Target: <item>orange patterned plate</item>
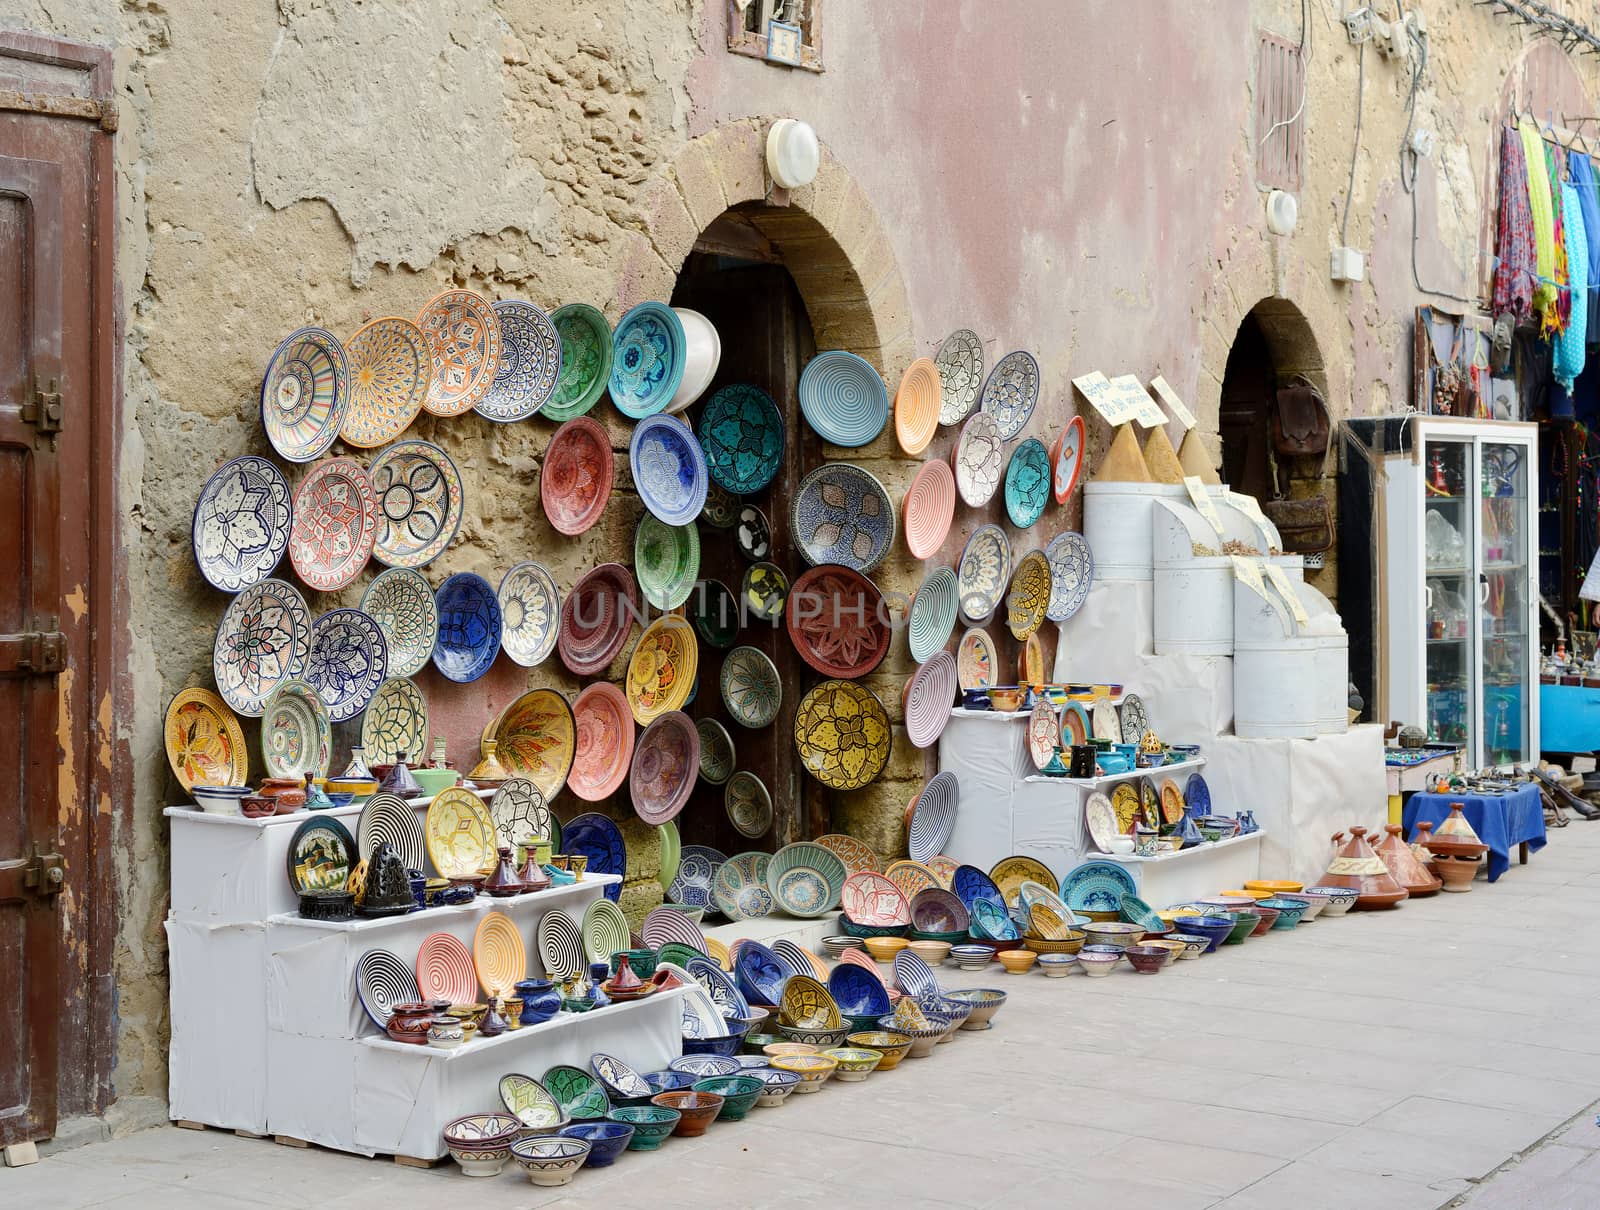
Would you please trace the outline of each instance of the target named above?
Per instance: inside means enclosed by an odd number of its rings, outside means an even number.
[[[645,727],[663,714],[683,707],[693,689],[698,668],[698,641],[692,626],[682,615],[668,614],[659,618],[646,629],[630,658],[627,675],[627,699],[635,721]]]
[[[440,876],[452,879],[469,879],[492,872],[497,859],[496,832],[488,810],[475,793],[460,787],[451,787],[436,795],[427,808],[425,827],[426,845],[429,857]]]
[[[930,442],[938,426],[941,406],[941,383],[937,367],[932,359],[924,357],[915,360],[908,366],[900,382],[895,401],[895,424],[897,439],[903,451],[913,457],[922,454]]]
[[[908,902],[918,891],[931,887],[938,887],[942,886],[938,877],[927,865],[909,860],[900,860],[889,864],[884,875],[897,886]]]
[[[951,889],[955,872],[959,868],[959,864],[951,858],[941,854],[930,858],[925,864],[933,873],[943,888],[947,890]]]
[[[1027,635],[1020,649],[1018,658],[1019,684],[1041,686],[1045,681],[1044,653],[1042,644],[1037,633]]]
[[[857,924],[873,927],[905,925],[910,922],[908,899],[895,882],[883,875],[868,870],[849,875],[845,881],[840,900],[841,906],[850,920]]]
[[[169,706],[164,725],[166,751],[172,770],[186,791],[197,785],[245,785],[248,777],[248,756],[241,727],[233,713],[215,692],[203,688],[190,688],[178,693]]]
[[[551,801],[565,784],[575,756],[575,727],[573,711],[563,696],[551,689],[536,689],[519,697],[495,720],[491,737],[497,745],[496,754],[501,764],[513,775],[530,779],[547,801]]]
[[[865,843],[851,836],[843,834],[829,834],[817,838],[817,843],[835,853],[845,865],[848,874],[852,875],[864,871],[878,872],[883,867],[876,853]]]
[[[597,682],[585,687],[574,703],[575,754],[567,785],[574,795],[586,801],[600,801],[616,791],[627,776],[635,744],[635,732],[626,697],[618,687],[608,682]]]
[[[1160,788],[1160,807],[1162,818],[1167,825],[1176,825],[1182,818],[1185,808],[1184,794],[1175,779],[1170,778],[1163,781]]]
[[[447,290],[435,296],[418,315],[416,322],[426,341],[433,372],[423,407],[434,416],[451,417],[466,413],[488,394],[498,371],[501,347],[500,325],[488,300],[470,290]]]
[[[967,630],[963,636],[957,651],[958,685],[963,690],[985,688],[996,683],[996,659],[994,642],[985,629],[975,627]]]
[[[357,330],[344,345],[349,371],[349,402],[338,434],[346,444],[361,448],[375,448],[401,435],[422,408],[432,377],[431,359],[423,332],[411,320],[392,316],[375,319]]]
[[[508,995],[516,982],[526,978],[528,968],[526,949],[522,938],[511,918],[499,911],[491,911],[483,917],[476,930],[473,945],[473,962],[484,994],[490,998]]]

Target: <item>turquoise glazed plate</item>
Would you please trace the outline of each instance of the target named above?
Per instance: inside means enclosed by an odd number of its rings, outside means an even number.
[[[1004,492],[1006,509],[1013,524],[1019,528],[1030,528],[1041,516],[1050,497],[1051,480],[1049,454],[1044,444],[1035,438],[1029,438],[1020,445],[1013,454],[1006,473]]]
[[[739,383],[720,388],[703,407],[697,429],[711,479],[729,492],[739,496],[757,493],[769,485],[782,463],[785,446],[783,415],[768,393],[751,384]]]
[[[619,323],[613,336],[613,356],[610,370],[609,389],[613,402],[624,415],[638,420],[658,413],[672,400],[684,373],[686,339],[680,318],[669,306],[656,302],[644,302],[632,308]]]
[[[1062,898],[1073,911],[1119,911],[1123,896],[1136,894],[1136,885],[1131,875],[1119,864],[1100,861],[1090,861],[1077,866],[1062,878],[1061,886]]]

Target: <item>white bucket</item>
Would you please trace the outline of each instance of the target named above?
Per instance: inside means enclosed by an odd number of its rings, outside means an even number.
[[[1335,634],[1321,634],[1315,638],[1318,693],[1317,730],[1319,734],[1342,734],[1348,729],[1348,637],[1342,630]]]
[[[1193,559],[1184,565],[1154,566],[1154,649],[1157,654],[1181,654],[1223,656],[1232,655],[1234,648],[1233,613],[1233,571],[1227,557]]]
[[[1084,486],[1084,533],[1093,554],[1095,578],[1111,580],[1152,580],[1152,508],[1157,499],[1186,500],[1186,490],[1180,485],[1090,482]]]
[[[1234,732],[1243,738],[1286,737],[1314,737],[1318,732],[1319,707],[1318,646],[1317,638],[1288,638],[1273,642],[1236,642],[1234,657]]]

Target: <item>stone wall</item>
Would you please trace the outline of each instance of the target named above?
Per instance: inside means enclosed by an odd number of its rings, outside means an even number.
[[[1339,415],[1393,409],[1410,398],[1410,311],[1427,296],[1413,282],[1412,200],[1397,177],[1410,70],[1368,50],[1347,240],[1369,251],[1367,282],[1349,287],[1328,281],[1351,166],[1358,64],[1327,4],[1310,3],[1305,186],[1293,235],[1269,236],[1254,175],[1253,76],[1258,31],[1299,39],[1302,7],[1287,0],[1223,0],[1200,9],[1099,0],[878,5],[825,0],[825,72],[796,72],[727,53],[724,0],[275,0],[0,0],[0,22],[118,47],[118,271],[127,328],[121,468],[132,607],[127,651],[138,708],[119,723],[137,757],[134,809],[119,825],[119,1094],[161,1094],[165,1077],[165,832],[158,810],[170,791],[159,731],[164,704],[182,686],[208,683],[212,633],[227,601],[201,583],[188,550],[190,513],[203,476],[229,456],[265,450],[255,401],[262,366],[281,335],[312,321],[345,336],[373,315],[413,315],[434,292],[456,284],[541,305],[594,301],[614,320],[632,300],[666,296],[687,246],[724,205],[767,196],[759,162],[760,132],[778,115],[809,120],[828,148],[822,178],[761,216],[807,300],[820,347],[845,346],[870,357],[890,383],[956,326],[984,335],[990,363],[1014,347],[1036,352],[1046,388],[1028,433],[1050,441],[1075,408],[1069,378],[1092,369],[1165,376],[1195,409],[1214,444],[1222,369],[1240,320],[1263,297],[1291,302],[1314,341],[1330,403]],[[1416,95],[1416,122],[1439,136],[1416,184],[1415,271],[1428,288],[1477,294],[1502,100],[1514,90],[1542,112],[1589,114],[1596,70],[1474,5],[1429,3],[1431,66]],[[433,571],[497,573],[519,558],[540,557],[565,589],[589,565],[626,552],[638,506],[626,489],[603,524],[574,542],[556,539],[536,504],[536,471],[552,427],[422,419],[416,435],[442,442],[463,470],[469,509],[461,536]],[[836,804],[836,822],[886,850],[902,843],[898,814],[926,765],[902,740],[886,783]],[[474,717],[536,683],[575,688],[553,662],[531,673],[499,662]],[[857,453],[897,496],[914,471],[886,438]],[[908,657],[900,640],[873,686],[896,713]],[[912,589],[923,573],[901,550],[879,576],[885,589]],[[1078,519],[1076,504],[1017,541],[1024,550]],[[991,513],[960,516],[941,562]],[[625,448],[627,427],[602,404],[616,446]],[[465,714],[450,723],[458,754],[470,732]]]

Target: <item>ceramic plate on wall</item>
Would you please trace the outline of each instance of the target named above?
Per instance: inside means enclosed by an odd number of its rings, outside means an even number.
[[[810,426],[826,441],[837,446],[857,447],[867,444],[881,433],[888,420],[889,400],[883,380],[870,364],[857,355],[842,351],[826,351],[814,356],[803,370],[797,387],[801,410]]]
[[[457,786],[442,791],[432,799],[427,809],[424,832],[428,854],[436,871],[440,876],[454,880],[470,879],[492,873],[496,862],[497,834],[487,809],[474,792]]]
[[[1049,564],[1043,552],[1031,551],[1018,564],[1007,595],[1008,628],[1017,640],[1025,641],[1035,635],[1045,619],[1051,596],[1052,580]],[[1027,683],[1038,684],[1037,680],[1029,679]]]
[[[365,759],[372,764],[392,764],[402,756],[411,764],[419,763],[427,753],[428,729],[428,707],[422,692],[411,679],[395,676],[383,682],[362,715],[361,740]]]
[[[773,823],[773,805],[771,795],[762,779],[747,769],[735,773],[727,783],[724,794],[725,811],[730,821],[739,833],[749,839],[757,839],[767,834]]]
[[[1027,730],[1027,746],[1030,757],[1036,769],[1044,769],[1054,756],[1059,739],[1059,724],[1054,707],[1047,698],[1038,702],[1030,713]]]
[[[560,339],[560,373],[555,391],[540,413],[545,417],[556,422],[564,422],[589,411],[606,388],[610,375],[613,357],[612,331],[602,312],[588,304],[574,303],[557,308],[550,317]]]
[[[1083,467],[1083,454],[1085,443],[1085,426],[1081,416],[1074,416],[1069,421],[1052,452],[1054,498],[1058,504],[1066,504],[1079,481]]]
[[[584,953],[579,928],[567,912],[559,908],[547,912],[541,917],[536,932],[537,946],[542,966],[547,977],[554,981],[566,982],[584,973]]]
[[[373,949],[364,953],[358,963],[355,978],[359,1002],[380,1032],[385,1030],[395,1004],[416,1003],[420,996],[413,969],[408,968],[395,954],[383,949]]]
[[[981,401],[983,411],[994,416],[1002,439],[1010,440],[1016,437],[1026,425],[1034,410],[1040,389],[1039,365],[1031,354],[1021,349],[1007,354],[995,365],[984,385]]]
[[[708,481],[704,454],[688,425],[674,416],[650,416],[635,426],[630,443],[629,458],[635,488],[647,509],[669,525],[684,525],[693,522],[705,503]]]
[[[412,320],[393,316],[377,318],[358,329],[344,344],[349,374],[349,402],[338,434],[346,444],[360,448],[375,448],[399,437],[421,410],[432,380],[432,363],[425,336]]]
[[[353,717],[366,707],[387,675],[387,646],[382,632],[370,616],[356,609],[340,608],[325,613],[313,623],[311,642],[304,679],[313,685],[327,710],[331,722],[342,722]]]
[[[280,562],[289,545],[293,514],[289,485],[275,465],[263,457],[245,456],[227,462],[209,477],[198,498],[192,522],[192,544],[197,565],[204,578],[216,588],[233,593],[266,579]]]
[[[719,579],[706,579],[695,585],[688,602],[688,614],[701,640],[709,646],[726,650],[736,644],[740,630],[739,602],[732,590]]]
[[[674,306],[672,310],[682,324],[685,340],[684,369],[677,388],[665,409],[668,414],[680,414],[700,398],[716,375],[722,354],[720,335],[706,316],[690,308]]]
[[[348,405],[349,367],[343,346],[332,333],[318,327],[304,327],[290,334],[275,350],[263,378],[260,399],[263,428],[276,451],[290,462],[309,462],[326,452],[338,435]]]
[[[492,738],[497,744],[496,755],[509,772],[532,781],[548,803],[565,784],[575,755],[575,724],[572,710],[565,697],[551,689],[535,689],[521,696],[505,709],[492,725]]]
[[[304,680],[292,678],[281,683],[267,700],[262,717],[261,747],[268,775],[276,777],[321,777],[327,774],[331,759],[332,745],[331,727],[326,710],[313,687]]]
[[[242,730],[236,718],[220,697],[212,691],[198,687],[183,690],[172,699],[165,716],[164,731],[166,752],[172,771],[186,791],[197,785],[220,785],[241,786],[247,784],[248,760]]]
[[[354,580],[371,556],[378,527],[377,500],[369,474],[355,459],[341,457],[323,460],[314,466],[296,491],[289,549],[292,565],[303,582],[317,591],[334,592]]]
[[[489,802],[490,815],[496,830],[498,846],[513,847],[529,838],[538,837],[550,840],[558,852],[560,843],[559,827],[555,824],[545,797],[531,781],[525,778],[513,778],[502,783]]]
[[[742,583],[743,608],[756,618],[770,621],[780,616],[784,610],[789,588],[788,579],[781,569],[771,562],[756,562],[746,570]]]
[[[724,704],[733,720],[745,727],[755,729],[767,727],[776,719],[782,699],[781,679],[771,659],[757,648],[742,645],[730,651],[723,661],[719,682]]]
[[[1003,530],[998,525],[988,524],[975,529],[965,545],[957,573],[960,612],[971,623],[981,623],[993,615],[1006,589],[1011,569],[1011,555],[1009,543]]]
[[[888,716],[881,702],[869,689],[855,681],[826,680],[813,688],[801,699],[794,722],[794,739],[799,756],[808,773],[829,788],[843,790],[858,789],[877,779],[888,763],[892,739]]]
[[[869,578],[842,565],[824,565],[810,569],[795,581],[787,602],[786,621],[789,638],[806,663],[823,675],[849,679],[866,675],[879,666],[887,654],[892,636],[882,595]]]
[[[284,580],[268,579],[244,589],[231,602],[218,627],[213,650],[213,675],[223,698],[238,715],[261,717],[267,700],[280,685],[301,673],[309,653],[311,620],[308,607],[296,588]]]
[[[452,459],[439,447],[426,441],[414,440],[394,444],[378,455],[370,465],[370,475],[378,503],[378,529],[373,551],[375,559],[389,566],[420,568],[442,554],[458,532],[464,510],[464,495],[461,477]]]
[[[287,846],[286,863],[289,883],[295,892],[344,889],[355,865],[353,842],[347,829],[336,817],[314,816],[298,825]]]
[[[605,671],[621,651],[631,630],[639,605],[636,583],[628,569],[617,563],[606,563],[583,575],[562,605],[558,653],[569,671],[580,676],[592,676]]]
[[[959,783],[952,772],[944,771],[932,777],[917,798],[908,830],[908,851],[913,862],[925,863],[928,858],[942,852],[954,829],[959,806]]]
[[[434,665],[447,679],[460,683],[472,682],[483,676],[492,665],[501,645],[502,618],[496,593],[486,580],[474,573],[461,572],[447,578],[436,593],[439,621],[439,633],[433,654]]]
[[[969,506],[981,507],[989,501],[999,484],[1003,466],[1003,441],[996,418],[986,412],[978,412],[965,421],[951,450],[952,467],[958,492]]]
[[[698,666],[698,644],[692,627],[681,615],[669,614],[656,619],[643,633],[630,658],[626,681],[626,693],[634,721],[646,727],[663,714],[681,709],[695,688]]]
[[[502,579],[496,593],[502,616],[502,648],[513,661],[525,667],[534,667],[542,663],[554,648],[558,636],[561,600],[559,591],[549,571],[539,563],[528,561],[513,566]]]
[[[422,822],[415,809],[396,794],[381,792],[370,797],[362,806],[357,819],[355,860],[364,862],[370,858],[380,843],[387,843],[394,849],[408,869],[426,871],[426,847]]]
[[[586,801],[600,801],[613,793],[627,776],[634,749],[634,724],[629,712],[627,698],[617,686],[608,682],[597,682],[585,687],[573,704],[575,754],[566,785],[575,796]]]
[[[684,845],[681,852],[678,871],[667,892],[671,900],[692,907],[711,907],[711,886],[717,870],[727,859],[721,852],[707,846]]]
[[[1047,618],[1058,623],[1068,620],[1077,613],[1086,599],[1093,580],[1093,560],[1090,548],[1085,538],[1076,532],[1066,531],[1054,538],[1045,549],[1045,556],[1049,564],[1051,584]]]
[[[966,418],[977,401],[984,377],[984,354],[982,342],[971,329],[959,329],[945,339],[934,359],[941,383],[940,425],[954,425]]]
[[[523,300],[502,300],[492,303],[492,312],[499,329],[500,355],[491,386],[475,404],[476,411],[492,421],[507,423],[525,419],[539,412],[555,392],[561,373],[561,338],[549,316],[537,306]]]
[[[658,881],[665,892],[675,876],[681,857],[681,836],[674,821],[668,821],[657,826],[657,832],[659,844],[659,858]],[[704,735],[697,722],[697,731]]]
[[[1118,713],[1107,698],[1097,698],[1093,704],[1092,719],[1092,738],[1109,740],[1113,743],[1124,743]]]
[[[717,719],[702,718],[696,721],[696,728],[699,735],[701,752],[699,772],[701,779],[712,785],[726,784],[736,767],[736,752],[734,743],[726,728]]]
[[[1088,744],[1091,731],[1088,715],[1081,704],[1074,702],[1068,702],[1062,707],[1061,716],[1060,741],[1064,748]]]
[[[917,669],[907,682],[904,712],[907,736],[917,748],[928,748],[939,739],[948,722],[957,688],[956,658],[942,648]]]
[[[685,368],[686,339],[682,322],[672,308],[659,302],[645,302],[637,305],[625,314],[613,334],[613,354],[608,392],[621,414],[636,419],[652,416],[663,410],[672,399],[681,381]]]
[[[694,587],[700,568],[701,551],[698,527],[692,522],[680,525],[669,525],[647,511],[640,519],[634,539],[634,568],[639,587],[647,602],[662,611],[675,609],[686,601]]]
[[[628,774],[631,800],[636,814],[647,824],[658,825],[671,821],[685,806],[696,782],[700,763],[699,737],[694,721],[680,710],[673,710],[658,717],[642,734],[632,755],[631,768]]]
[[[1189,776],[1184,787],[1184,798],[1191,813],[1198,818],[1212,813],[1212,801],[1208,786],[1202,774],[1197,772]]]
[[[910,644],[910,657],[920,664],[950,641],[950,631],[955,628],[955,617],[960,599],[960,586],[954,572],[946,567],[935,567],[917,588],[917,595],[910,600],[910,617],[907,626],[907,638]]]
[[[756,505],[744,504],[738,510],[735,522],[735,538],[741,555],[752,562],[764,560],[771,554],[772,546],[771,526],[764,512]]]
[[[847,875],[844,865],[830,850],[811,842],[800,842],[785,846],[774,855],[767,869],[767,886],[778,906],[791,915],[801,918],[815,918],[833,909],[838,903]],[[741,959],[745,950],[741,947]]]
[[[615,822],[608,817],[597,813],[587,813],[573,818],[563,828],[563,846],[569,854],[582,854],[588,858],[587,871],[593,873],[625,875],[627,864],[626,843]],[[606,898],[616,901],[620,898],[621,881],[606,885],[604,892]]]
[[[427,344],[433,373],[423,407],[435,416],[452,417],[471,411],[493,386],[500,359],[500,326],[489,301],[473,291],[451,289],[434,296],[416,318]]]
[[[769,394],[754,385],[739,382],[719,389],[703,407],[697,431],[711,479],[734,495],[749,495],[767,488],[782,464],[785,447],[784,417]]]
[[[1014,451],[1007,468],[1004,497],[1008,516],[1017,528],[1029,528],[1038,520],[1050,498],[1051,484],[1050,457],[1043,443],[1034,438],[1028,438]]]
[[[387,645],[389,674],[393,676],[412,676],[426,666],[431,657],[438,633],[438,611],[433,589],[419,572],[408,568],[389,568],[369,583],[362,596],[360,608],[371,616],[384,635]]]
[[[909,456],[918,456],[926,449],[939,424],[942,404],[939,372],[932,358],[918,358],[909,365],[902,377],[895,399],[895,423],[897,440],[902,450]]]
[[[997,664],[994,643],[986,631],[980,628],[971,628],[966,631],[958,647],[957,656],[958,684],[961,690],[985,688],[996,683],[995,674]]]
[[[547,447],[540,478],[540,498],[546,517],[557,531],[568,536],[577,536],[592,527],[602,514],[611,494],[615,470],[608,434],[600,424],[587,416],[580,416],[566,422],[556,431]]]
[[[1114,785],[1110,799],[1112,809],[1117,821],[1117,832],[1128,833],[1132,831],[1141,814],[1140,796],[1137,787],[1130,782],[1121,782]]]
[[[812,564],[837,563],[865,573],[881,562],[893,545],[895,533],[895,511],[886,490],[878,479],[862,468],[849,463],[829,463],[808,474],[798,488],[791,511],[792,535],[806,561]]]
[[[946,539],[954,514],[957,495],[953,471],[941,458],[924,462],[908,489],[902,506],[907,548],[915,558],[926,559],[936,554]]]
[[[714,481],[708,479],[707,498],[700,515],[700,520],[716,529],[732,529],[737,523],[740,506],[740,498],[733,495]]]

